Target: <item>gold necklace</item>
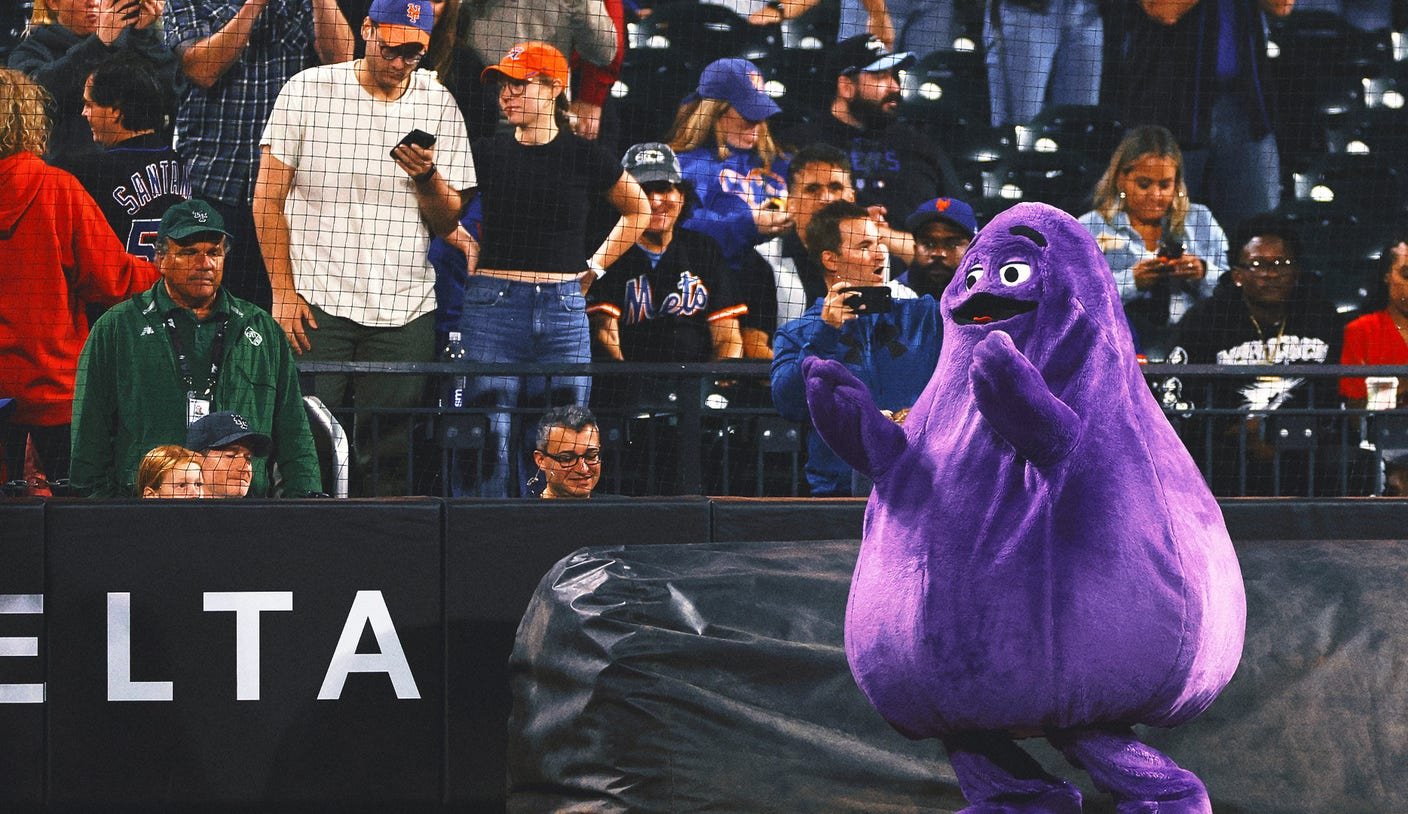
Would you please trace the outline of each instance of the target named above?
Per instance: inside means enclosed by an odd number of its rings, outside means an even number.
[[[1279,346],[1284,336],[1287,318],[1283,318],[1280,322],[1276,336],[1270,339],[1266,338],[1265,332],[1261,325],[1254,315],[1249,310],[1248,315],[1256,330],[1263,349],[1263,364],[1274,364],[1272,348]]]
[[[1395,315],[1395,312],[1390,307],[1387,311],[1391,321],[1394,325],[1405,345],[1408,345],[1408,330]]]

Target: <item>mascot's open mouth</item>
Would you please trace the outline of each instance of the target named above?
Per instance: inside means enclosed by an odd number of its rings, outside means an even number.
[[[973,295],[952,313],[954,321],[960,324],[986,324],[1003,320],[1034,310],[1037,304],[1034,302],[1004,297],[984,292],[980,292]]]

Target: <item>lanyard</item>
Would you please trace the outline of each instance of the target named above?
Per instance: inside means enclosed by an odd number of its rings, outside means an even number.
[[[188,356],[179,337],[179,333],[173,316],[169,315],[164,322],[172,348],[175,352],[180,376],[189,398],[193,399],[198,397],[208,400],[212,398],[214,387],[218,379],[223,353],[225,337],[228,321],[228,316],[221,320],[211,346],[211,362],[209,376],[203,392],[197,394]]]

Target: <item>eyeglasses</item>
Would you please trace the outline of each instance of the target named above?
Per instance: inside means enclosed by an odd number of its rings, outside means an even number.
[[[589,448],[584,453],[562,452],[554,454],[541,449],[537,450],[544,455],[553,460],[560,466],[564,468],[574,468],[579,460],[585,462],[590,468],[601,464],[601,450],[597,448]]]
[[[971,239],[964,237],[955,237],[941,240],[933,240],[921,238],[916,238],[915,242],[917,247],[927,252],[942,251],[946,252],[963,251],[971,244]]]
[[[1255,259],[1236,266],[1254,275],[1263,277],[1288,275],[1294,273],[1297,268],[1297,262],[1290,258],[1275,258],[1266,260]]]
[[[529,85],[549,85],[550,83],[532,80],[518,80],[506,78],[501,78],[498,82],[498,94],[513,97],[523,96],[526,92]]]
[[[408,67],[414,67],[422,61],[426,54],[426,49],[415,43],[393,47],[387,46],[377,32],[376,38],[381,57],[389,62],[400,60]]]

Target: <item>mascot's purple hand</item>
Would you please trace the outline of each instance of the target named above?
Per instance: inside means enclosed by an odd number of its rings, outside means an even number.
[[[840,362],[808,356],[802,360],[807,401],[814,427],[830,448],[850,466],[873,480],[880,480],[893,462],[904,449],[906,442],[903,430],[880,411],[865,385]]]
[[[1039,466],[1046,466],[1060,461],[1073,449],[1079,437],[1081,422],[1072,409],[1053,395],[1041,374],[1017,348],[1008,333],[994,330],[975,345],[969,375],[977,408],[994,430],[1016,450],[1017,454]]]

